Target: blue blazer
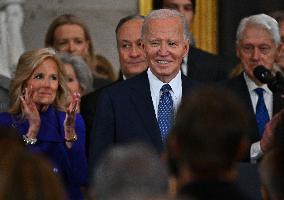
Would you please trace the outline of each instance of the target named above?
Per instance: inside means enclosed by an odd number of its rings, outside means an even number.
[[[160,132],[153,105],[152,100],[147,72],[145,72],[125,81],[122,81],[109,87],[104,88],[98,100],[96,110],[96,116],[95,116],[90,138],[90,150],[89,159],[90,167],[94,166],[99,157],[108,147],[117,143],[126,143],[134,141],[144,142],[152,146],[160,153],[163,151],[164,147],[161,139]],[[191,88],[197,84],[182,74],[182,92],[183,96]]]
[[[52,106],[49,106],[47,111],[40,113],[41,123],[40,129],[37,138],[37,143],[32,145],[27,145],[27,147],[30,151],[44,154],[53,164],[53,171],[59,174],[64,182],[69,199],[83,199],[83,195],[81,194],[80,187],[86,185],[87,179],[87,161],[85,153],[85,128],[83,119],[78,113],[76,116],[76,122],[75,127],[78,139],[73,145],[71,149],[68,149],[65,144],[64,137],[64,129],[63,125],[66,113],[58,111]],[[0,124],[16,128],[19,134],[23,135],[28,132],[29,124],[27,120],[21,119],[19,115],[13,115],[6,113],[0,113]]]

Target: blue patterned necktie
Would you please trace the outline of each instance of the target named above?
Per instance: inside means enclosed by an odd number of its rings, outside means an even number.
[[[261,136],[262,136],[266,124],[269,120],[269,115],[266,107],[265,104],[263,96],[263,91],[265,91],[261,88],[256,88],[254,91],[257,93],[258,97],[258,99],[256,107],[256,118],[259,134]]]
[[[162,93],[160,97],[158,108],[158,122],[162,139],[163,143],[164,145],[169,131],[172,126],[174,115],[173,101],[170,93],[171,87],[169,84],[166,84],[162,86],[161,91]]]

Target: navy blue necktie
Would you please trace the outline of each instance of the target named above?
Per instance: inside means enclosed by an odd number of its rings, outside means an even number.
[[[162,86],[161,91],[162,93],[159,101],[158,110],[158,122],[162,139],[163,143],[165,144],[167,136],[169,131],[172,126],[174,115],[173,101],[170,93],[171,87],[169,84],[166,84]]]
[[[263,91],[265,91],[261,88],[256,88],[254,91],[257,93],[258,97],[258,99],[256,107],[256,118],[259,134],[261,136],[262,136],[266,124],[269,120],[269,116],[264,100],[263,95]]]

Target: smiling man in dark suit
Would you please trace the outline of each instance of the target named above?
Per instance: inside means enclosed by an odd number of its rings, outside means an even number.
[[[160,153],[164,150],[164,146],[167,135],[173,121],[174,114],[181,101],[182,97],[195,84],[190,80],[181,74],[180,67],[183,57],[187,54],[188,48],[188,34],[184,18],[179,12],[172,10],[165,9],[153,11],[146,17],[142,27],[142,45],[146,55],[146,59],[149,67],[146,71],[136,76],[104,89],[98,101],[96,114],[91,134],[90,149],[90,168],[94,165],[102,153],[110,146],[117,143],[127,143],[133,141],[137,141],[146,143],[152,146]]]

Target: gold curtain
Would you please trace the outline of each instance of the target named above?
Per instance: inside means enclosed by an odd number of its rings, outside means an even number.
[[[152,9],[152,0],[139,0],[139,7],[138,5],[139,9],[139,14],[144,16],[148,15],[148,14]]]
[[[216,53],[218,52],[217,43],[218,20],[217,19],[218,8],[217,3],[218,5],[218,0],[196,0],[196,11],[192,28],[192,31],[196,41],[196,46],[202,49],[212,53]],[[142,15],[147,15],[152,9],[152,0],[139,0],[139,13]]]
[[[218,28],[217,30],[218,24],[217,14],[218,12],[218,0],[196,0],[196,11],[192,28],[192,31],[196,41],[196,46],[204,50],[208,51],[212,53],[217,53],[218,51],[217,44],[217,40]]]

